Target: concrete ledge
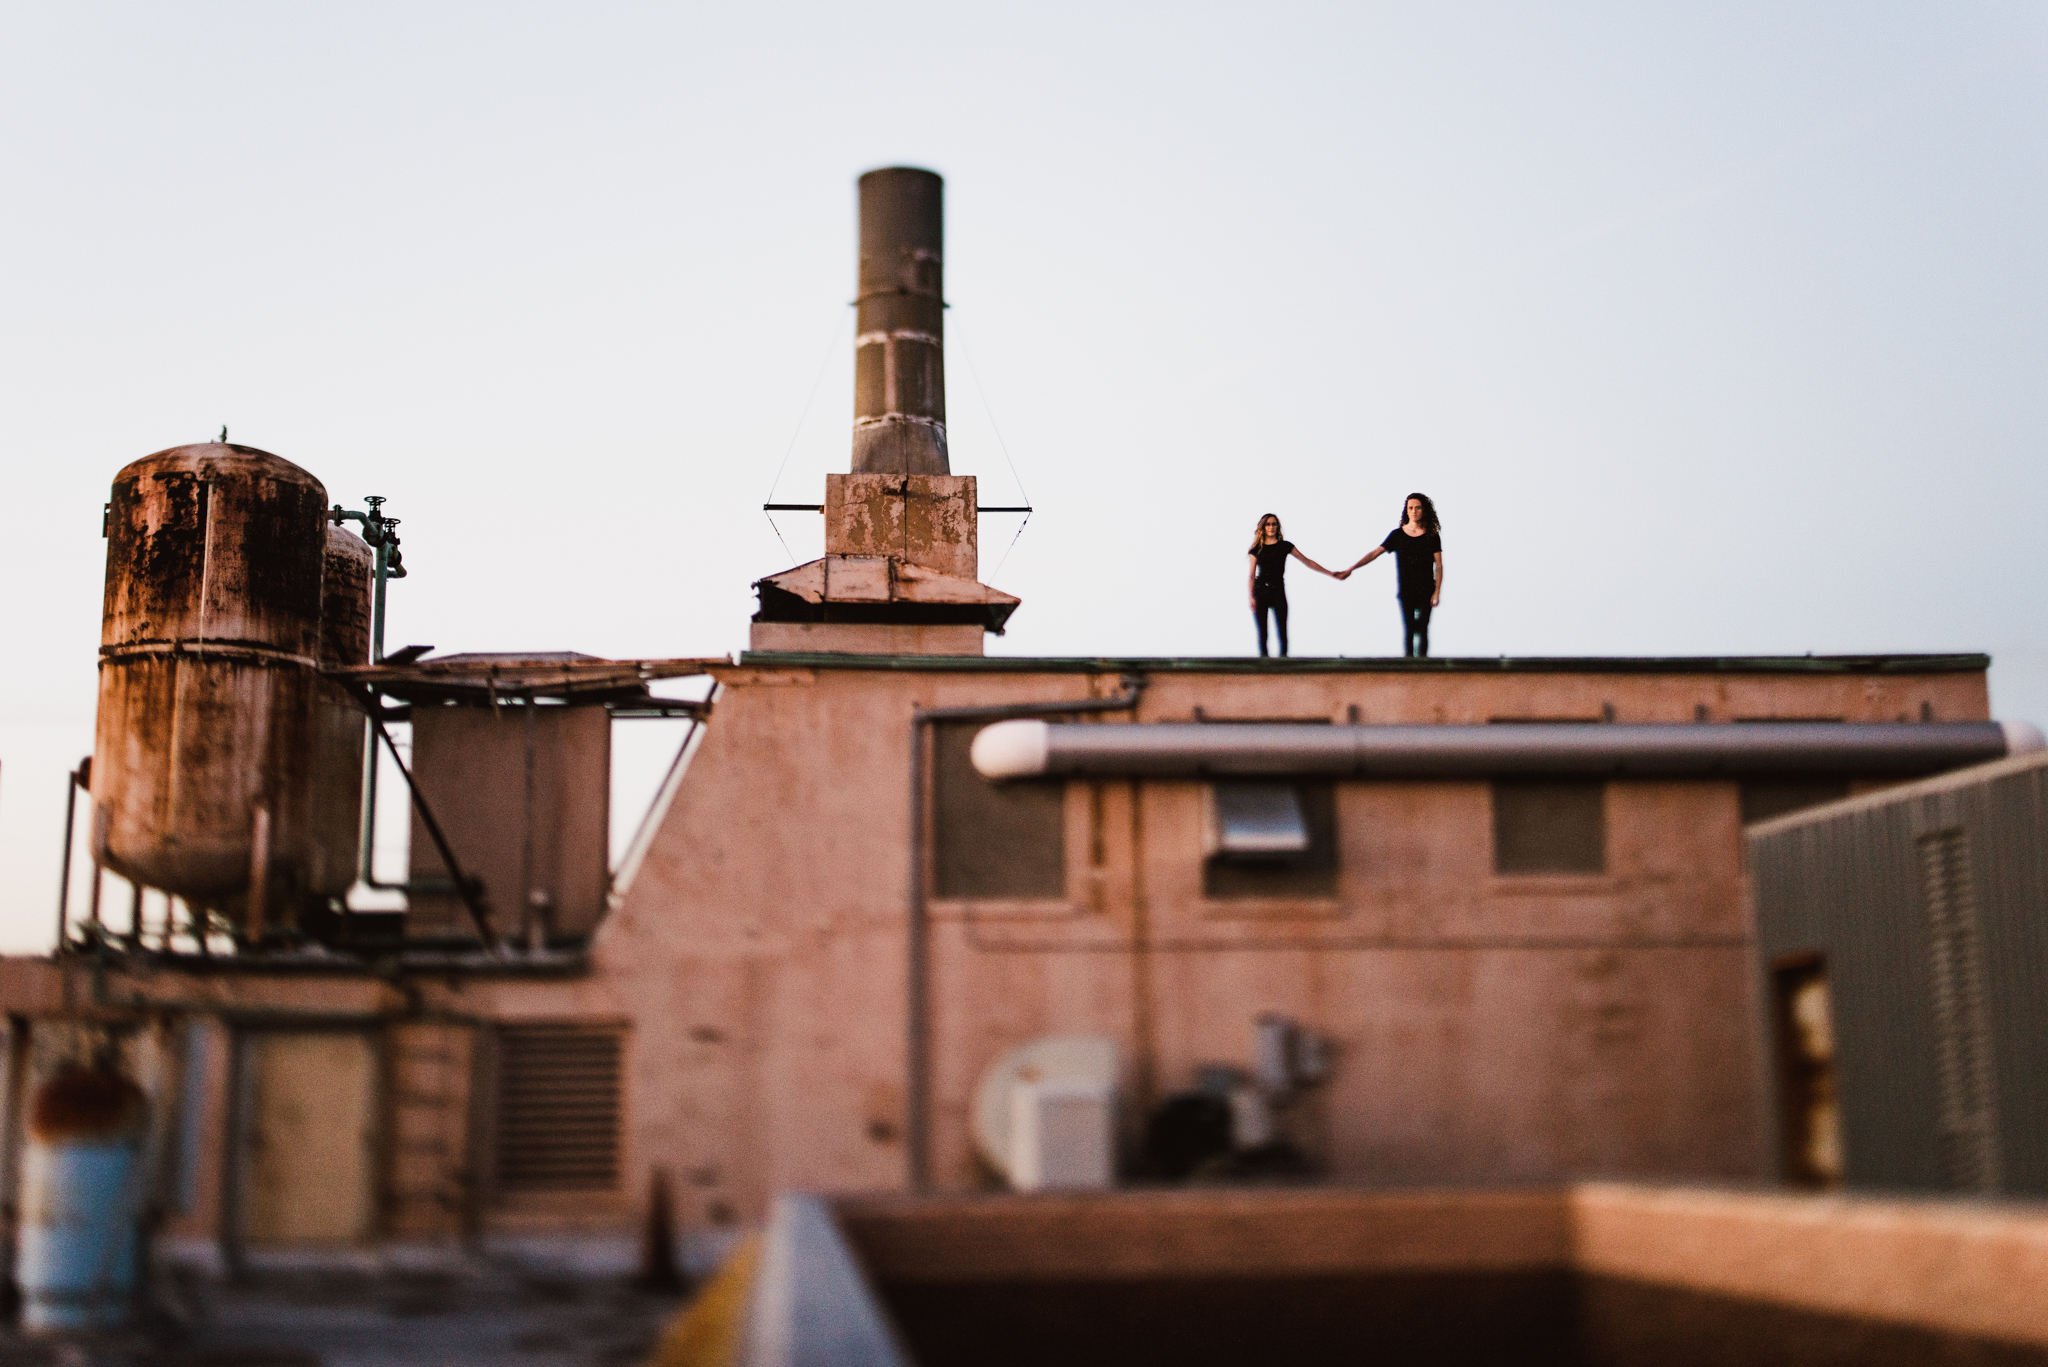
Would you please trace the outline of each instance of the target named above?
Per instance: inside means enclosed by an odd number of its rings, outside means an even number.
[[[1573,1189],[1574,1269],[1797,1308],[2048,1347],[2048,1207],[1941,1200],[1893,1200],[1593,1185]]]
[[[1519,1191],[1212,1190],[951,1198],[861,1197],[837,1202],[839,1222],[876,1280],[897,1285],[1496,1272],[1553,1269],[1819,1313],[2048,1348],[2048,1206],[1813,1196],[1761,1192],[1592,1184]]]
[[[1561,1267],[1571,1258],[1570,1209],[1563,1190],[1386,1192],[1307,1189],[1164,1191],[958,1198],[854,1198],[835,1203],[840,1222],[876,1277],[894,1282],[945,1282],[1217,1276],[1261,1277],[1394,1271],[1504,1270]]]

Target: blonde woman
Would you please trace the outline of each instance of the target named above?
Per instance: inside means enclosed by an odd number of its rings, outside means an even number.
[[[1287,559],[1291,556],[1318,572],[1336,578],[1335,574],[1306,556],[1282,535],[1281,524],[1276,514],[1268,513],[1260,519],[1249,552],[1249,595],[1257,630],[1260,657],[1268,656],[1267,614],[1271,613],[1277,636],[1278,656],[1288,656],[1288,608],[1284,580]]]

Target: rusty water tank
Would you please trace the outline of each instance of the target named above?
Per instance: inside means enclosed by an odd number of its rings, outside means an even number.
[[[342,685],[325,677],[316,682],[314,700],[309,891],[319,897],[341,896],[354,881],[357,865],[367,720],[361,706]],[[319,662],[324,666],[368,664],[370,653],[374,552],[360,536],[338,525],[327,526],[322,583]]]
[[[163,450],[127,466],[115,478],[108,518],[108,551],[92,793],[95,859],[125,877],[258,924],[290,911],[312,884],[310,796],[326,526],[324,487],[311,474],[272,454],[238,445],[206,443]],[[251,881],[259,894],[250,917]]]

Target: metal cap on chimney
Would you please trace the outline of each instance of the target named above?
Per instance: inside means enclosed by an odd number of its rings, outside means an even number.
[[[851,470],[856,473],[950,474],[945,421],[942,260],[942,177],[924,169],[897,167],[873,170],[859,177],[859,253],[854,428]]]

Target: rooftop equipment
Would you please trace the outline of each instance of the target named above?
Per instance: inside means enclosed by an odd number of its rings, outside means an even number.
[[[2039,728],[2023,721],[1913,724],[1807,723],[1456,725],[1378,725],[1158,723],[1099,726],[1011,719],[988,727],[974,739],[971,754],[976,769],[987,779],[1092,776],[1172,778],[1312,776],[1365,779],[1482,779],[1515,774],[1632,778],[1798,775],[1914,777],[2048,747]]]
[[[826,556],[756,582],[760,604],[751,638],[755,649],[979,655],[985,631],[1000,631],[1020,600],[978,582],[978,486],[975,477],[951,474],[945,420],[942,178],[928,170],[892,166],[861,175],[854,422],[850,473],[828,475],[823,505],[767,504],[824,512]]]
[[[1106,1189],[1115,1183],[1119,1054],[1114,1040],[1096,1036],[1056,1036],[1033,1041],[1005,1053],[982,1074],[976,1089],[973,1118],[974,1134],[981,1155],[1017,1190]]]
[[[128,465],[115,478],[106,521],[108,547],[95,756],[91,772],[94,858],[123,876],[235,916],[256,935],[273,909],[289,907],[315,884],[311,770],[323,752],[313,743],[322,600],[325,491],[312,475],[275,455],[244,446],[207,443],[167,449]]]
[[[60,1070],[35,1092],[27,1115],[18,1278],[24,1327],[35,1333],[117,1327],[129,1318],[138,1269],[139,1229],[145,1175],[140,1171],[148,1105],[140,1089],[111,1068],[71,1065]]]
[[[367,728],[362,707],[345,685],[329,676],[317,682],[314,701],[309,890],[318,897],[340,897],[355,880],[362,829],[361,810]],[[374,552],[367,543],[352,532],[331,523],[325,533],[319,660],[324,669],[369,663]]]
[[[870,171],[859,178],[859,244],[853,472],[949,476],[945,422],[942,178],[926,169],[895,167]]]

